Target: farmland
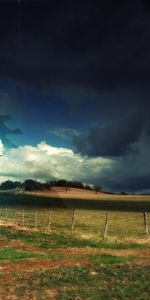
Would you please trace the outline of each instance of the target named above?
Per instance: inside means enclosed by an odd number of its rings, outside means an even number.
[[[23,195],[19,194],[15,195],[1,193],[0,198],[1,203],[0,208],[0,242],[1,246],[0,253],[0,299],[66,299],[92,299],[149,299],[150,289],[149,285],[150,277],[150,237],[145,232],[143,217],[143,211],[139,211],[140,196],[136,197],[122,195],[117,198],[113,195],[98,195],[94,194],[93,197],[89,197],[87,201],[95,201],[97,196],[98,201],[102,200],[111,201],[115,206],[114,197],[118,202],[131,200],[134,205],[139,206],[129,211],[129,205],[125,211],[113,208],[109,210],[109,215],[107,237],[103,239],[103,232],[105,223],[106,211],[102,206],[99,210],[75,207],[75,218],[74,226],[72,229],[72,221],[74,210],[72,206],[58,207],[53,201],[53,206],[44,206],[45,200],[48,201],[65,198],[62,191],[55,199],[52,195]],[[75,200],[75,197],[67,192],[67,202],[71,199]],[[82,194],[82,198],[76,195],[77,201],[81,200],[86,202],[85,195]],[[149,208],[149,196],[143,198]],[[150,222],[149,213],[147,214],[149,224]],[[19,204],[19,199],[24,199],[22,200]],[[29,202],[27,206],[27,198]],[[34,200],[31,205],[32,198]]]
[[[52,188],[52,191],[27,192],[0,192],[0,205],[6,206],[27,206],[38,207],[36,206],[43,207],[53,207],[68,208],[72,209],[75,208],[84,209],[88,209],[92,210],[95,209],[102,210],[107,209],[105,210],[132,211],[150,211],[150,196],[144,195],[121,195],[100,193],[96,193],[92,191],[83,190],[77,189],[71,189],[66,192],[64,188],[57,188]]]

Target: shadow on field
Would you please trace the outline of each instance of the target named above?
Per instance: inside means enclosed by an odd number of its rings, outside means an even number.
[[[44,196],[25,193],[21,193],[5,192],[1,192],[0,195],[0,205],[3,206],[16,206],[21,207],[19,206],[30,207],[28,206],[33,207],[56,207],[65,208],[64,200],[60,198],[60,197],[56,192],[56,196],[53,197],[55,198],[48,197],[48,195],[46,195]]]
[[[22,207],[20,206],[27,207],[46,207],[59,208],[82,209],[86,209],[114,211],[124,211],[141,212],[145,212],[143,211],[149,212],[150,210],[150,201],[138,201],[134,200],[134,201],[124,199],[122,200],[105,200],[83,199],[61,198],[57,193],[56,191],[56,196],[52,198],[45,195],[45,196],[38,195],[24,194],[6,193],[8,192],[2,193],[1,191],[0,196],[0,206],[6,206],[11,207],[15,206]]]

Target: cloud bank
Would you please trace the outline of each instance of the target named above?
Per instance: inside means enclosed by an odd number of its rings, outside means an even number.
[[[79,3],[67,0],[54,2],[50,1],[21,1],[26,3],[21,6],[21,33],[21,41],[16,30],[16,8],[13,4],[10,8],[12,11],[8,19],[8,6],[7,1],[2,1],[0,13],[1,40],[0,59],[1,68],[0,72],[2,76],[12,78],[21,79],[30,84],[50,86],[49,84],[62,83],[70,85],[76,83],[76,85],[90,86],[96,88],[109,88],[116,85],[134,85],[138,86],[140,83],[149,85],[150,55],[149,57],[150,47],[149,39],[150,31],[150,9],[148,1],[143,1],[139,0],[135,1],[127,0],[120,4],[120,1],[92,1],[90,0]]]
[[[136,149],[123,156],[117,157],[104,157],[100,156],[96,157],[90,157],[79,154],[70,149],[64,148],[53,147],[45,142],[41,142],[36,146],[27,145],[9,149],[4,151],[3,143],[0,143],[0,182],[10,179],[11,180],[16,180],[23,181],[28,178],[43,181],[53,180],[57,179],[76,180],[91,184],[97,184],[102,186],[104,190],[118,192],[124,191],[129,192],[143,192],[150,193],[150,163],[149,159],[150,143],[149,136],[143,133],[136,145]]]
[[[129,153],[135,144],[138,141],[143,130],[146,122],[145,113],[138,111],[131,114],[122,117],[122,119],[109,123],[104,126],[96,126],[90,129],[88,133],[84,135],[79,135],[74,137],[73,141],[76,148],[82,154],[94,157],[98,156],[109,157],[116,157],[123,156]]]
[[[22,147],[16,148],[12,148],[6,151],[0,158],[0,181],[3,181],[4,179],[23,180],[30,178],[44,181],[48,180],[65,178],[67,180],[80,180],[83,182],[92,183],[97,182],[104,170],[111,167],[111,160],[103,158],[87,158],[75,153],[71,150],[66,148],[61,148],[53,147],[49,145],[44,142],[42,142],[35,147],[28,145]]]

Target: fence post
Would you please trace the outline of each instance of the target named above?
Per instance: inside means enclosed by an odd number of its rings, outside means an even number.
[[[74,231],[75,229],[75,210],[74,208],[72,217],[71,230]]]
[[[4,208],[2,208],[1,213],[2,220],[4,217]]]
[[[103,237],[106,238],[108,229],[108,224],[109,216],[108,212],[106,212],[105,221],[104,230]]]
[[[149,232],[148,226],[148,222],[147,213],[145,212],[143,213],[144,221],[144,225],[145,233],[148,234]]]
[[[22,215],[22,224],[24,228],[25,220],[25,215],[24,210],[23,208]]]
[[[5,221],[9,220],[8,219],[8,210],[9,209],[5,208]]]
[[[14,225],[16,222],[16,211],[17,210],[13,209],[13,219]]]
[[[48,228],[51,229],[52,217],[52,208],[49,215],[49,217]]]
[[[37,211],[35,211],[35,228],[37,228]]]

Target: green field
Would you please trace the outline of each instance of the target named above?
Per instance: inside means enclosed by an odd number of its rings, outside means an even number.
[[[79,236],[78,233],[71,233],[66,229],[62,230],[58,229],[47,232],[16,226],[11,226],[9,223],[1,225],[0,244],[1,242],[0,257],[0,299],[58,299],[92,299],[149,299],[150,289],[149,285],[150,277],[150,243],[148,238],[143,236],[143,243],[141,240],[131,241],[121,237],[115,240],[98,238],[100,239]]]
[[[136,209],[115,209],[115,204],[114,199],[109,199],[114,207],[107,210],[109,212],[107,236],[104,240],[103,236],[106,214],[106,209],[92,209],[85,207],[81,209],[72,207],[60,207],[56,205],[48,205],[44,206],[46,198],[46,203],[57,200],[53,198],[33,195],[15,195],[1,193],[0,198],[0,243],[1,247],[0,252],[0,299],[21,299],[26,300],[31,299],[74,300],[133,299],[149,300],[150,291],[150,236],[145,231],[143,212]],[[141,200],[133,198],[133,205],[137,205]],[[117,201],[124,201],[125,204],[127,200],[118,198]],[[150,215],[148,212],[147,217],[148,222],[150,223]],[[83,201],[87,203],[86,199],[79,199],[75,201]],[[149,204],[149,200],[145,198],[145,202]],[[75,217],[73,225],[73,216]],[[67,201],[71,201],[68,197]]]

